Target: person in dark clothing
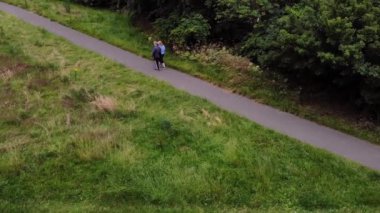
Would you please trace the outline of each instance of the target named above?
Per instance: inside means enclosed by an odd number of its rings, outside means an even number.
[[[157,68],[154,69],[156,70],[160,70],[161,53],[161,49],[158,44],[159,43],[155,41],[154,43],[154,47],[152,52],[152,56],[156,64]]]

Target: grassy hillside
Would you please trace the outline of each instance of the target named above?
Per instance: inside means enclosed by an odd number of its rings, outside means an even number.
[[[0,211],[26,211],[128,211],[242,211],[251,209],[278,211],[311,210],[372,211],[380,210],[380,174],[363,168],[320,150],[315,149],[261,127],[237,116],[223,111],[201,99],[190,96],[156,80],[140,75],[96,54],[81,49],[43,30],[28,25],[0,12],[0,159]]]
[[[292,91],[286,88],[282,79],[269,79],[259,72],[254,69],[250,72],[244,72],[222,68],[216,65],[204,64],[190,57],[168,54],[166,59],[170,66],[199,77],[236,92],[247,96],[259,101],[276,107],[280,109],[320,123],[336,129],[370,141],[374,143],[380,144],[380,127],[364,120],[358,119],[359,116],[355,116],[353,112],[346,112],[340,107],[330,103],[312,103],[304,105],[300,103],[297,91]],[[151,43],[148,39],[148,36],[133,27],[127,15],[104,10],[93,9],[84,7],[55,0],[6,0],[4,1],[24,7],[71,27],[94,36],[101,39],[145,57],[150,57]]]

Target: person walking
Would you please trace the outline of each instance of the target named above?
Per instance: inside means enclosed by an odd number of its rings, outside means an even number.
[[[160,58],[160,62],[163,68],[167,67],[166,66],[164,62],[164,57],[166,52],[166,48],[162,41],[158,41],[158,44],[161,50]]]
[[[154,69],[160,71],[161,54],[161,48],[159,46],[158,42],[154,41],[154,47],[152,51],[152,55],[153,59],[155,62],[155,64],[157,68]]]

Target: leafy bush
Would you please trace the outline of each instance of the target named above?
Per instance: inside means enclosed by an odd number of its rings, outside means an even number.
[[[169,41],[171,40],[170,35],[172,30],[176,28],[179,24],[179,21],[178,14],[172,13],[169,17],[163,18],[159,18],[153,23],[158,36],[159,36],[161,40]],[[169,42],[172,43],[174,42]]]
[[[178,45],[182,47],[187,46],[192,46],[206,42],[207,38],[210,34],[210,26],[207,21],[202,15],[198,14],[192,14],[192,15],[182,18],[178,21],[176,21],[176,17],[177,16],[173,15],[167,19],[159,19],[154,23],[156,23],[156,27],[161,36],[171,43]]]
[[[350,98],[354,102],[371,110],[380,113],[380,99],[379,95],[380,89],[380,9],[379,2],[368,0],[357,1],[351,0],[334,1],[326,0],[305,0],[300,3],[286,9],[284,14],[269,22],[265,23],[252,34],[245,44],[245,53],[267,68],[283,73],[305,87],[309,85],[318,85],[318,91],[322,91],[329,87],[340,94]],[[376,117],[380,119],[380,114]]]

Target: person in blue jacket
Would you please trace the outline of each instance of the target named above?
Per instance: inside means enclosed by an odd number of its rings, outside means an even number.
[[[164,62],[164,57],[166,52],[166,48],[162,41],[158,41],[158,44],[161,50],[161,54],[159,55],[161,55],[160,60],[160,62],[163,68],[167,67],[166,66]]]
[[[157,67],[157,68],[154,69],[160,71],[161,54],[161,48],[159,46],[158,42],[154,41],[154,47],[152,51],[152,55],[153,59],[154,60]]]

